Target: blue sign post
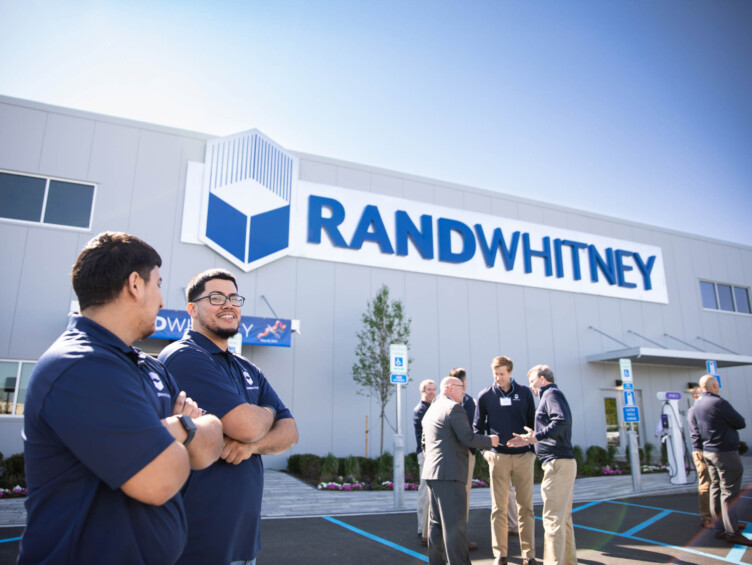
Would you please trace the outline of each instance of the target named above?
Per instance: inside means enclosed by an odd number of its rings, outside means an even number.
[[[623,418],[624,422],[640,422],[639,408],[636,406],[625,406],[621,409],[623,409]]]
[[[713,360],[706,360],[706,367],[707,373],[715,377],[719,384],[719,388],[722,387],[721,383],[721,379],[718,373],[717,366],[717,362]]]

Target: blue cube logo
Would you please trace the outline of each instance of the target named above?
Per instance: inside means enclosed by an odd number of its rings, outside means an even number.
[[[296,162],[293,156],[257,131],[253,131],[208,142],[203,180],[204,192],[199,239],[247,272],[284,255],[290,244],[290,218],[291,200],[296,172]]]

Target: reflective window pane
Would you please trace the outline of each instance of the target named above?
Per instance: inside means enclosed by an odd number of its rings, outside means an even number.
[[[51,180],[45,211],[44,223],[88,228],[90,219],[94,188],[92,185],[87,185]]]
[[[46,180],[42,178],[31,177],[6,173],[0,173],[0,217],[12,219],[39,222],[41,216]]]
[[[22,364],[20,377],[17,394],[15,414],[20,415],[24,415],[24,407],[25,397],[29,380],[34,367],[36,363],[24,362]]]
[[[0,383],[4,387],[0,394],[0,414],[11,414],[12,410],[15,391],[18,368],[18,362],[12,361],[0,361]]]
[[[721,310],[730,311],[734,311],[731,286],[722,284],[717,284],[717,289],[719,302]]]
[[[750,304],[749,300],[748,289],[740,287],[733,287],[734,299],[735,299],[736,311],[742,313],[752,313],[750,310]]]
[[[715,292],[715,284],[703,281],[700,281],[700,285],[702,298],[702,303],[704,308],[713,309],[718,309]]]

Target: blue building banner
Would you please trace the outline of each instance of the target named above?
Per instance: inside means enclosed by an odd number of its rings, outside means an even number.
[[[290,347],[291,343],[291,320],[287,319],[266,318],[260,317],[242,316],[239,331],[242,336],[242,344]],[[156,320],[156,330],[152,338],[180,340],[186,332],[191,329],[191,318],[187,311],[162,309],[158,314]]]

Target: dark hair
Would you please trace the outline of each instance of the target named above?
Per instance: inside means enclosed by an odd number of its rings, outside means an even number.
[[[78,256],[72,271],[72,285],[78,299],[81,312],[91,306],[104,305],[114,300],[122,290],[129,276],[135,272],[148,283],[153,267],[160,267],[162,263],[161,257],[154,248],[136,236],[121,232],[103,232],[90,240]]]
[[[204,292],[206,283],[215,279],[228,280],[233,282],[237,291],[237,282],[233,274],[226,270],[217,268],[203,271],[193,276],[186,288],[186,298],[187,302],[192,302]]]
[[[455,368],[450,371],[449,376],[452,377],[458,378],[460,380],[464,382],[466,378],[466,370],[463,368]]]
[[[507,357],[503,356],[498,356],[493,359],[491,364],[491,368],[493,369],[501,367],[506,367],[509,372],[513,372],[513,363],[511,359]]]

